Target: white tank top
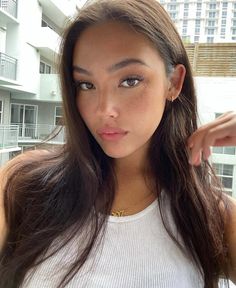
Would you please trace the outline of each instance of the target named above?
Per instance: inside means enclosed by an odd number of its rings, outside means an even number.
[[[191,260],[183,253],[179,249],[167,233],[162,223],[157,201],[155,200],[153,203],[142,211],[134,215],[122,217],[109,216],[107,228],[105,234],[104,240],[96,253],[92,252],[82,268],[69,283],[65,288],[116,288],[120,287],[129,288],[178,288],[203,288],[204,284],[200,273]],[[29,272],[21,288],[56,288],[62,277],[69,267],[74,255],[76,249],[80,243],[79,238],[75,238],[56,254],[44,262],[33,272]]]

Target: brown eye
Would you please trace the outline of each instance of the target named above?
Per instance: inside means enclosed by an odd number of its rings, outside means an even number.
[[[144,79],[136,77],[131,77],[129,78],[128,78],[123,81],[122,80],[121,86],[126,88],[130,88],[135,87]]]
[[[85,91],[90,90],[95,88],[93,84],[89,82],[80,82],[78,83],[77,84],[77,88],[81,89],[79,90],[84,90]]]

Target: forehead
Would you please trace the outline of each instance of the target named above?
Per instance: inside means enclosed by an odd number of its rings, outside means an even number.
[[[125,23],[121,23],[116,21],[108,21],[103,23],[91,26],[84,30],[81,34],[76,42],[74,50],[73,60],[74,64],[79,63],[81,64],[93,61],[94,65],[98,62],[102,61],[106,62],[115,58],[130,58],[134,57],[149,58],[155,57],[162,61],[157,50],[147,36],[133,29],[132,27]]]

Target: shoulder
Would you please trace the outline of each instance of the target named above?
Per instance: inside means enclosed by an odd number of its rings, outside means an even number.
[[[236,199],[233,198],[229,196],[226,196],[228,201],[227,211],[227,215],[225,218],[225,235],[228,247],[229,267],[228,267],[230,279],[236,284]]]
[[[11,160],[7,162],[4,166],[0,168],[0,248],[1,248],[5,238],[7,231],[5,214],[4,209],[4,193],[7,182],[10,176],[14,174],[14,172],[19,171],[25,164],[33,162],[38,161],[41,159],[46,158],[50,155],[50,152],[46,150],[33,150],[19,155],[15,157]]]

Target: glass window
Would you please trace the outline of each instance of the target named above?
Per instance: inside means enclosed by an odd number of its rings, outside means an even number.
[[[63,111],[61,106],[56,106],[55,109],[55,119],[54,121],[55,125],[63,125]]]
[[[198,28],[195,28],[195,34],[199,35],[200,33],[200,28],[196,27]]]
[[[226,18],[227,16],[227,11],[222,11],[222,18]]]
[[[197,8],[198,10],[202,8],[202,3],[197,3]]]
[[[221,28],[221,34],[223,34],[224,36],[226,29],[225,28]]]
[[[4,101],[0,100],[0,124],[2,124],[3,112],[3,102]]]
[[[234,166],[233,165],[217,163],[213,163],[213,167],[217,176],[218,176],[221,181],[223,185],[227,190],[229,194],[232,194],[233,180],[233,170]]]
[[[216,16],[216,12],[209,12],[209,18],[215,18]]]
[[[210,35],[214,35],[214,29],[210,28],[211,29],[207,29],[206,34]]]
[[[199,36],[194,36],[194,42],[197,43],[199,42]]]
[[[45,63],[41,62],[40,63],[40,74],[43,74],[45,70]]]
[[[177,13],[175,12],[171,12],[169,13],[171,18],[174,19],[178,18],[177,17]]]
[[[216,9],[216,4],[209,4],[209,9]]]
[[[221,22],[222,26],[225,26],[226,24],[226,19],[223,19]]]
[[[200,17],[201,15],[201,11],[197,11],[196,13],[196,17]]]
[[[223,2],[222,5],[223,8],[226,8],[228,6],[228,2]]]
[[[51,70],[52,70],[50,65],[41,61],[40,62],[40,74],[51,74]]]
[[[214,41],[214,37],[207,37],[207,43],[213,43]]]
[[[184,11],[184,15],[182,16],[187,17],[188,17],[188,11]]]
[[[208,26],[213,27],[215,26],[215,21],[213,20],[209,20],[208,22]]]

